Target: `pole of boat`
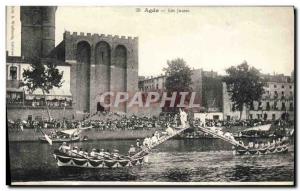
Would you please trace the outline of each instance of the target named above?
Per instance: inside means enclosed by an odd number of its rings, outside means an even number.
[[[65,114],[66,102],[64,102],[63,106],[64,104],[63,117],[63,127],[65,127]]]

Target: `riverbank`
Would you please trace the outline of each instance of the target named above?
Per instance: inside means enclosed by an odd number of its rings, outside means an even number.
[[[127,130],[129,129],[123,130],[120,129],[116,130],[104,130],[96,129],[92,129],[84,130],[81,135],[82,137],[87,136],[89,140],[124,140],[143,139],[147,136],[151,136],[158,129],[134,130]],[[12,142],[23,142],[38,141],[39,137],[43,136],[40,130],[30,129],[24,129],[22,132],[19,128],[19,130],[8,130],[8,140]],[[236,126],[238,127],[223,128],[223,132],[237,133],[242,131],[246,129],[248,127],[240,127]],[[53,129],[43,129],[43,131],[47,134],[49,134],[55,130]]]
[[[87,136],[89,140],[118,140],[137,139],[142,139],[153,134],[154,133],[156,129],[142,130],[117,130],[113,131],[109,130],[87,129],[89,130],[84,130],[81,135],[83,138],[83,136]],[[39,137],[43,136],[41,132],[39,130],[29,129],[24,129],[23,131],[19,130],[20,131],[12,130],[8,131],[8,140],[11,142],[25,142],[38,141]],[[54,129],[43,129],[43,130],[46,134],[50,134]]]

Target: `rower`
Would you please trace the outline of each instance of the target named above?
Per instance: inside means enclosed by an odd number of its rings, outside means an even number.
[[[248,145],[249,148],[253,148],[254,145],[253,142],[249,142]]]
[[[131,144],[129,151],[128,152],[129,156],[131,156],[135,154],[136,152],[136,150],[134,146],[132,145]]]
[[[106,157],[110,157],[111,153],[110,155],[110,152],[108,148],[105,153],[104,151],[104,156]]]
[[[71,156],[77,156],[78,151],[78,147],[76,146],[74,147],[73,148],[71,152]]]
[[[240,140],[239,143],[240,145],[244,146],[244,142]]]
[[[104,149],[101,149],[98,155],[98,157],[103,158],[105,155]]]
[[[96,157],[96,149],[94,147],[90,153],[91,158],[92,157]]]
[[[66,153],[66,145],[67,147],[66,142],[62,142],[64,143],[59,147],[59,151],[64,152],[62,153]]]
[[[136,147],[138,147],[139,149],[140,145],[140,140],[138,138],[136,141]]]
[[[112,155],[113,158],[118,159],[120,155],[118,150],[116,149],[114,149]]]
[[[88,150],[86,148],[83,152],[83,155],[86,159],[88,156]]]
[[[78,155],[79,154],[80,155],[84,155],[84,152],[82,148],[80,148],[79,151]]]

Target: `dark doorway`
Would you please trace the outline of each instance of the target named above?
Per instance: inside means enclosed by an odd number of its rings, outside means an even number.
[[[267,120],[268,115],[265,113],[264,116],[264,120]]]
[[[97,112],[103,112],[105,108],[99,103],[101,102],[98,102],[97,105]]]

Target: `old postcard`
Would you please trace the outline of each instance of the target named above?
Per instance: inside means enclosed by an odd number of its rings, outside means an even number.
[[[281,185],[295,186],[295,96],[294,45],[294,6],[232,7],[119,6],[115,7],[91,6],[7,6],[6,11],[6,75],[7,147],[9,155],[7,162],[7,180],[10,185],[162,185],[194,186],[245,185],[251,186],[266,185],[272,186]]]

